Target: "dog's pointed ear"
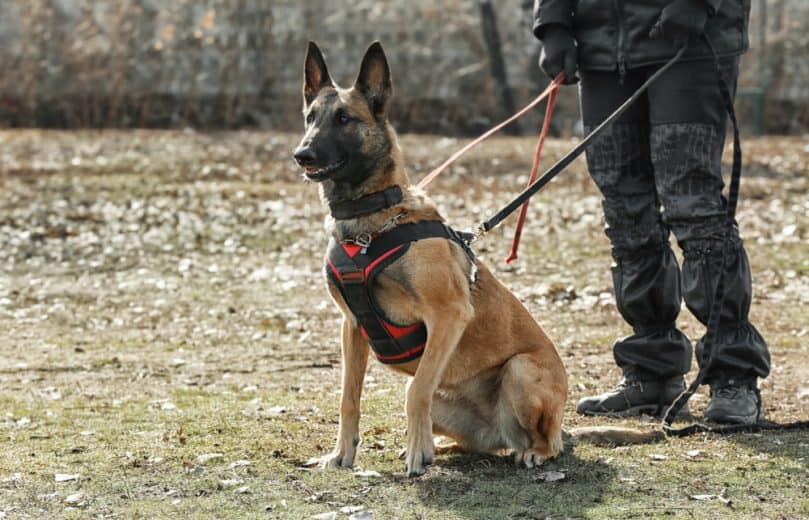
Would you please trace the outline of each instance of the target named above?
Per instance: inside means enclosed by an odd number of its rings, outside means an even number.
[[[390,71],[384,52],[380,43],[376,40],[367,50],[363,59],[358,76],[353,87],[365,96],[374,115],[379,116],[383,115],[392,92],[392,85]]]
[[[310,41],[308,45],[307,55],[305,59],[304,70],[303,96],[305,106],[307,106],[315,99],[322,88],[327,87],[335,87],[330,77],[323,55],[318,47],[314,42]]]

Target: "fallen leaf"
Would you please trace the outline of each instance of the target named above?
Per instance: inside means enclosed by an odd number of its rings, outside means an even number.
[[[89,502],[89,497],[85,494],[80,492],[69,495],[64,499],[64,503],[71,506],[76,507],[82,507],[86,506]]]
[[[218,481],[218,489],[228,489],[239,485],[245,482],[241,479],[235,478],[237,479],[222,479]]]
[[[0,483],[12,483],[21,482],[22,480],[22,473],[18,472],[16,472],[6,477],[0,478]]]
[[[566,478],[566,474],[564,472],[556,471],[546,471],[536,475],[535,480],[547,482],[553,482],[563,480]]]
[[[196,460],[198,464],[205,464],[211,461],[217,460],[222,458],[225,456],[221,453],[207,453],[209,454],[204,454],[197,456]]]
[[[312,457],[302,464],[301,463],[301,467],[305,468],[309,468],[318,466],[321,462],[321,458],[319,457]]]
[[[55,481],[57,482],[61,482],[74,481],[79,479],[80,478],[80,474],[64,474],[59,473],[55,474]]]
[[[277,416],[283,414],[287,412],[287,408],[283,406],[272,406],[274,407],[270,407],[267,411],[269,415],[273,416]]]
[[[355,471],[354,474],[356,477],[363,478],[372,478],[381,477],[381,474],[376,471],[372,470],[366,470],[362,471]]]

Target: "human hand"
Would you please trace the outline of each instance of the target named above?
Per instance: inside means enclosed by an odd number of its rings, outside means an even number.
[[[704,32],[709,13],[709,8],[703,0],[674,0],[662,10],[660,17],[649,33],[650,38],[655,39],[664,38],[670,40],[680,47],[692,40],[699,38]]]
[[[565,77],[564,84],[572,84],[578,82],[579,78],[576,74],[577,68],[577,49],[574,37],[566,27],[552,24],[545,28],[542,35],[542,48],[539,60],[539,66],[551,79],[555,78],[560,72],[564,71]]]

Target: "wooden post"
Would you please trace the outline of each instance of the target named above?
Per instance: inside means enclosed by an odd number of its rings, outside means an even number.
[[[497,26],[496,15],[490,0],[479,0],[483,35],[489,58],[491,73],[495,82],[495,89],[503,112],[502,117],[507,118],[515,112],[515,104],[508,85],[506,70],[502,52],[501,42]],[[510,134],[520,134],[520,129],[517,122],[508,126],[504,131]]]

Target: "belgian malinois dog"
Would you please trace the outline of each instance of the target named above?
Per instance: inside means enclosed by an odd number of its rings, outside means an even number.
[[[489,453],[511,450],[517,463],[531,468],[559,455],[564,448],[562,422],[568,388],[566,372],[554,343],[521,303],[461,241],[435,235],[409,242],[406,252],[384,268],[359,294],[372,295],[376,312],[394,324],[423,324],[427,338],[415,357],[410,350],[386,360],[376,351],[377,357],[392,368],[411,377],[406,395],[407,439],[405,457],[407,475],[422,475],[435,456],[433,433],[455,440],[443,449]],[[319,48],[310,42],[305,60],[303,89],[305,133],[294,155],[306,179],[319,183],[322,198],[332,210],[326,224],[334,247],[361,257],[376,238],[389,230],[430,222],[444,222],[433,201],[410,183],[394,131],[386,115],[392,92],[391,73],[381,45],[377,42],[368,47],[353,87],[344,89],[333,83]],[[352,467],[359,442],[360,398],[370,349],[366,322],[356,316],[346,298],[348,287],[328,256],[334,275],[328,277],[328,291],[342,312],[342,391],[337,446],[323,461],[326,467]],[[658,436],[655,432],[610,428],[573,431],[574,436],[619,444],[650,441]]]

